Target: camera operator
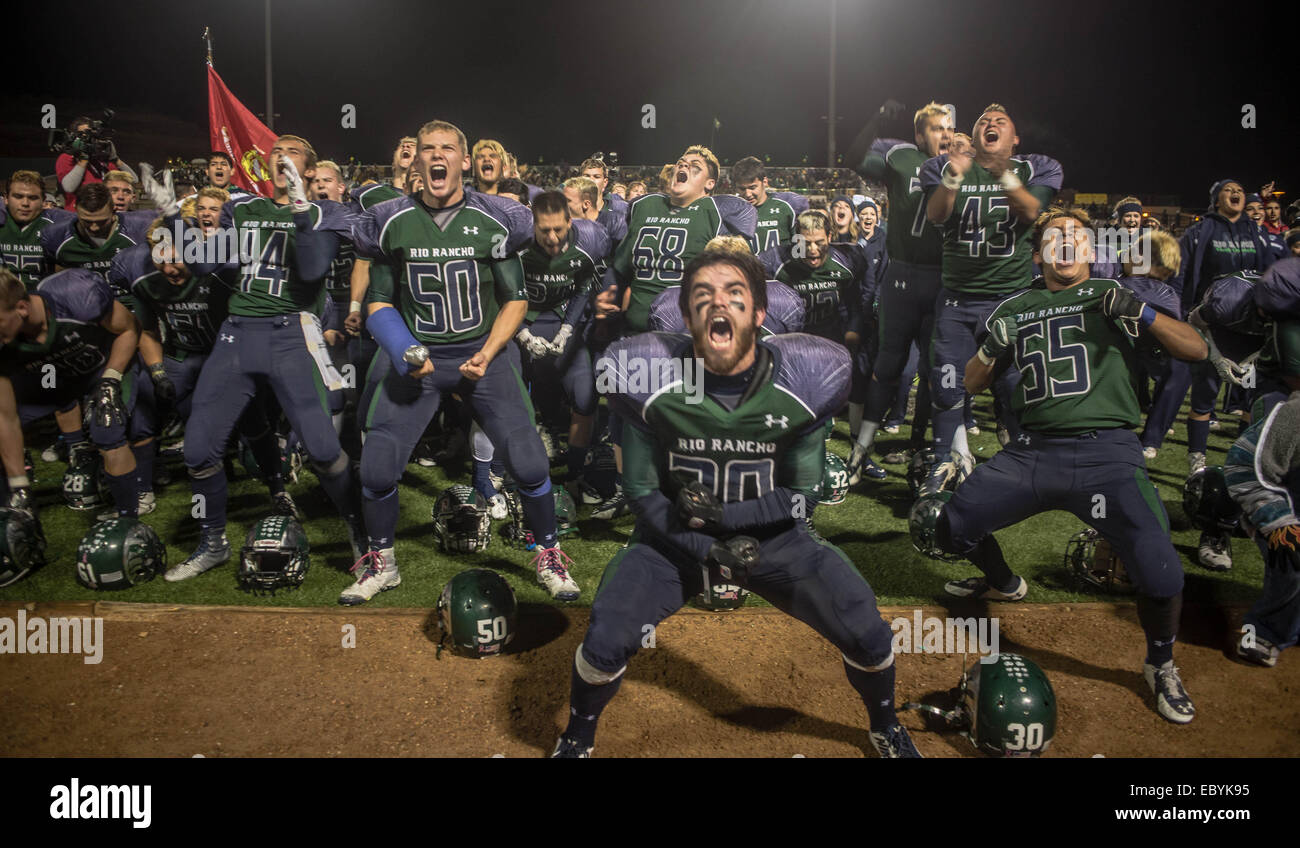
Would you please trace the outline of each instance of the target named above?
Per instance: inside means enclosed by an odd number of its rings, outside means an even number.
[[[70,140],[69,151],[61,153],[56,160],[55,171],[64,195],[64,209],[75,210],[75,192],[84,184],[102,182],[108,172],[118,170],[130,175],[133,182],[139,179],[128,165],[119,158],[111,140],[107,142],[106,149],[97,150],[92,131],[93,120],[86,117],[78,117],[71,125],[69,131]]]

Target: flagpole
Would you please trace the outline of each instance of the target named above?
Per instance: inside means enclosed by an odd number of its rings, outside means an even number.
[[[274,118],[272,88],[272,55],[271,32],[271,0],[265,0],[265,58],[266,96],[266,126],[274,133]]]
[[[210,30],[206,25],[202,37],[206,46],[206,61],[209,66],[213,66],[212,44]]]

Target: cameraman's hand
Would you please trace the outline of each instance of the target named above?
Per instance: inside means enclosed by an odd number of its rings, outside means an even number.
[[[108,141],[108,149],[106,157],[106,161],[111,162],[119,162],[119,157],[114,142],[111,140]]]

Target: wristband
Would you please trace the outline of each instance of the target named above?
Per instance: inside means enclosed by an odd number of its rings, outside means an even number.
[[[1144,328],[1150,327],[1156,318],[1156,311],[1149,305],[1144,305],[1142,312],[1138,320],[1138,324]]]
[[[123,376],[121,372],[111,368],[105,368],[101,374],[101,379],[112,379],[120,382]]]
[[[982,363],[987,366],[994,366],[996,359],[987,355],[982,347],[977,350],[977,356]]]
[[[349,312],[362,312],[362,306],[361,302],[355,300],[351,300],[349,307]]]
[[[1000,183],[1004,190],[1009,192],[1023,187],[1023,183],[1010,167],[1008,170],[1004,171],[1000,179]]]
[[[949,172],[947,163],[946,162],[944,168],[941,173],[942,183],[945,187],[951,190],[956,190],[960,188],[962,181],[962,177],[956,175]]]
[[[7,478],[10,491],[23,488],[28,488],[30,484],[28,476],[25,473],[20,475],[10,476]]]

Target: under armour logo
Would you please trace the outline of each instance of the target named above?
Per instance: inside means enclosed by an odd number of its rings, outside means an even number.
[[[569,262],[569,267],[574,268],[582,266],[581,260],[577,259],[571,259]]]
[[[954,307],[959,306],[959,301],[955,299],[945,299],[945,306],[950,307]]]
[[[226,334],[220,334],[220,340],[224,342],[230,343],[234,343],[235,339],[234,335]]]
[[[689,211],[698,211],[699,208],[698,205],[693,205],[689,207],[688,208]]]
[[[1031,441],[1029,436],[1025,434],[1020,434],[1017,438],[1019,442],[1028,445]]]
[[[894,287],[897,289],[906,289],[906,282],[903,280],[896,280],[894,283]]]
[[[1091,295],[1095,292],[1093,288],[1087,288],[1089,289],[1078,290],[1077,296],[1086,296]]]
[[[479,231],[477,226],[472,227],[468,226],[464,226],[463,229],[464,234],[473,234],[477,235]]]
[[[779,424],[784,429],[788,429],[788,416],[783,415],[779,419],[770,414],[766,414],[765,419],[765,423],[768,428],[772,428],[775,424]]]

